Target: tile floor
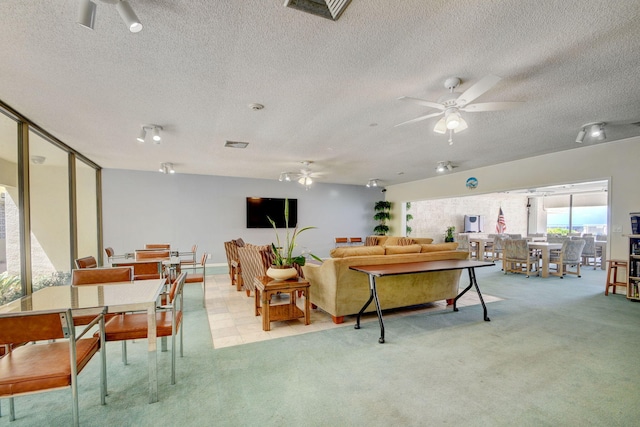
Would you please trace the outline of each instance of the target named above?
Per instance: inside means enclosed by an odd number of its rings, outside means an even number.
[[[263,331],[261,318],[254,316],[254,296],[248,297],[244,291],[239,292],[230,283],[229,274],[218,274],[220,269],[216,269],[215,274],[207,275],[207,297],[206,306],[214,348],[220,348],[323,330],[348,326],[353,327],[355,316],[346,316],[343,324],[337,325],[332,322],[330,315],[318,309],[311,309],[311,325],[304,325],[303,320],[294,320],[283,322],[272,322],[270,331]],[[447,306],[443,301],[411,308],[395,311],[385,312],[385,319],[400,316],[405,316],[421,312],[445,310]],[[477,294],[470,291],[458,301],[459,307],[480,304]],[[375,312],[363,316],[362,322],[378,321]],[[483,294],[485,303],[499,301],[499,298]],[[304,299],[299,297],[298,304],[303,309]]]

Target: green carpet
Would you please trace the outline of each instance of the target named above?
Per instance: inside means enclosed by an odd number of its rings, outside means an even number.
[[[424,426],[428,425],[519,426],[636,426],[640,417],[640,306],[619,295],[604,296],[605,271],[584,269],[582,278],[543,278],[505,275],[496,267],[478,269],[477,276],[482,291],[505,299],[488,305],[490,322],[483,322],[481,306],[463,307],[456,313],[450,311],[402,317],[386,320],[386,344],[378,344],[379,329],[376,322],[366,323],[360,331],[347,327],[213,350],[205,310],[201,308],[201,288],[195,284],[185,287],[185,357],[177,360],[177,385],[170,385],[170,352],[158,353],[160,402],[148,405],[146,344],[144,340],[129,345],[129,366],[121,365],[119,343],[108,345],[109,394],[106,407],[99,404],[97,358],[79,376],[81,425],[93,426],[295,426]],[[8,403],[3,400],[0,426],[70,425],[71,419],[69,390],[16,398],[17,421],[9,424]]]

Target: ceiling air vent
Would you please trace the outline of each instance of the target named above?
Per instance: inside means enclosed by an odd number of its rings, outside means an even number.
[[[247,142],[227,141],[226,140],[225,147],[234,148],[240,148],[242,149],[247,147],[248,145],[248,143]]]
[[[336,21],[347,7],[351,0],[285,0],[284,5],[302,11]]]

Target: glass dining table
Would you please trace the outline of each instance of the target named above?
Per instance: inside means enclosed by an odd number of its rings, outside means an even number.
[[[54,309],[71,309],[79,314],[86,310],[105,307],[108,313],[119,313],[133,311],[147,311],[148,332],[147,330],[148,343],[149,397],[149,403],[158,402],[157,359],[156,308],[159,297],[165,288],[165,279],[153,279],[128,282],[106,283],[97,285],[65,286],[57,286],[42,288],[31,295],[20,298],[0,307],[0,313],[36,311]]]

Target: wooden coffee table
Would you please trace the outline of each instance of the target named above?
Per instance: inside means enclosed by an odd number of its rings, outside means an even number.
[[[255,285],[255,316],[262,315],[263,331],[270,331],[270,322],[277,321],[293,320],[304,317],[306,326],[310,324],[310,312],[309,289],[310,285],[308,280],[301,278],[297,278],[285,280],[274,280],[266,276],[255,277],[254,283]],[[281,304],[271,305],[272,296],[279,293],[284,293],[289,294],[289,302],[285,304]],[[299,291],[304,294],[305,300],[305,307],[304,311],[297,307],[296,302],[296,297]]]

